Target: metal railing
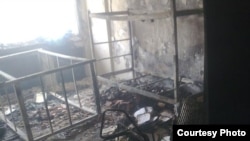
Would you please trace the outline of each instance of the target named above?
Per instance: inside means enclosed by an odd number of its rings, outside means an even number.
[[[1,104],[0,118],[5,121],[7,125],[19,135],[23,139],[29,141],[40,140],[74,127],[89,120],[93,119],[99,115],[101,111],[100,106],[98,85],[93,63],[94,63],[95,59],[89,59],[74,57],[56,53],[41,49],[33,50],[0,57],[0,61],[2,60],[34,53],[36,54],[41,66],[50,66],[44,70],[23,76],[17,78],[5,72],[0,71],[0,76],[4,77],[7,81],[0,83]],[[42,108],[41,107],[34,110],[38,115],[32,113],[29,108],[29,100],[37,96],[37,93],[35,93],[29,89],[23,87],[23,83],[34,82],[30,80],[35,80],[36,84],[36,89],[39,89],[43,99]],[[58,109],[52,102],[49,97],[56,100],[59,105],[64,108],[64,115],[56,117],[52,110],[53,106]],[[91,90],[90,96],[94,101],[88,101],[90,105],[94,105],[94,109],[83,104],[85,95],[87,90]],[[46,120],[37,123],[37,118],[41,118],[41,109],[44,110]],[[55,118],[61,119],[63,116],[66,124],[62,125],[59,123],[54,123]],[[46,126],[43,133],[36,133],[38,127],[35,125]],[[69,61],[70,63],[62,65],[59,62],[63,59]],[[81,80],[76,76],[77,72],[81,74]],[[18,111],[19,121],[17,121],[16,111]],[[33,108],[37,106],[34,102],[31,102],[31,106],[33,103]],[[70,81],[65,79],[70,76]],[[59,108],[56,112],[63,111]],[[59,86],[61,90],[57,90]],[[84,76],[80,73],[85,73]],[[85,85],[81,83],[88,83]],[[71,109],[75,110],[73,113]],[[68,93],[74,93],[71,95]],[[74,96],[72,101],[72,95]]]

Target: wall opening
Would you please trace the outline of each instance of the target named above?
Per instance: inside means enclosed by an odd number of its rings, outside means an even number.
[[[78,20],[75,0],[35,0],[37,1],[29,0],[0,0],[0,23],[1,21],[0,30],[0,48],[7,48],[16,44],[18,45],[23,44],[35,44],[48,41],[53,41],[64,38],[71,35],[78,35]]]

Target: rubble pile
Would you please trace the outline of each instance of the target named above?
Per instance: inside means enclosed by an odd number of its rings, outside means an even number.
[[[93,89],[90,88],[86,88],[80,91],[79,92],[79,96],[81,105],[87,107],[92,110],[95,111],[96,109],[95,98],[93,93]],[[75,103],[80,106],[79,103],[78,99],[78,95],[74,92],[71,93],[73,94],[69,94],[68,97],[69,100],[74,102]]]
[[[27,112],[27,113],[29,120],[30,126],[32,129],[33,136],[36,137],[47,134],[51,132],[50,127],[49,121],[49,117],[47,116],[46,109],[43,102],[35,103],[38,101],[36,101],[32,98],[33,99],[28,99],[25,101],[25,105]],[[50,115],[50,120],[52,124],[53,130],[56,131],[62,128],[66,127],[70,125],[69,120],[69,118],[67,112],[67,108],[65,102],[62,101],[48,94],[47,98],[48,108]],[[8,106],[5,106],[5,114],[8,119],[12,122],[15,123],[18,128],[24,131],[24,125],[22,119],[20,110],[18,105],[13,103],[12,107],[12,111]],[[70,113],[73,124],[74,123],[90,116],[94,114],[81,110],[75,106],[69,105]]]
[[[109,109],[120,109],[125,110],[138,125],[145,125],[145,123],[155,123],[149,126],[146,124],[145,128],[154,128],[154,126],[160,126],[165,128],[164,124],[172,120],[174,116],[174,110],[173,105],[160,102],[156,100],[139,95],[120,88],[116,86],[106,86],[100,84],[100,99],[102,110]],[[30,93],[29,96],[25,96],[25,105],[29,119],[29,122],[32,129],[33,136],[36,137],[47,134],[51,132],[49,120],[51,121],[54,131],[70,125],[65,102],[50,94],[45,95],[50,115],[50,120],[47,115],[44,103],[43,96],[37,94],[36,98],[30,96]],[[174,99],[174,93],[173,89],[174,85],[174,81],[169,78],[162,78],[149,75],[149,76],[123,81],[119,82],[122,84],[159,95]],[[67,93],[68,101],[75,104],[69,106],[71,118],[73,123],[93,115],[93,112],[83,111],[76,107],[84,106],[91,111],[95,111],[96,107],[95,102],[95,98],[93,94],[93,88],[85,88],[78,91],[77,95],[73,89]],[[105,122],[105,131],[107,134],[111,134],[118,129],[117,122],[125,127],[130,127],[131,125],[123,115],[117,113],[108,115],[108,118]],[[4,113],[11,122],[15,123],[18,128],[25,132],[19,107],[17,104],[12,104],[10,109],[5,102],[4,107]],[[181,82],[180,93],[180,97],[183,98],[198,93],[202,91],[202,84],[198,83],[189,82]],[[86,129],[84,128],[75,128],[59,133],[56,138],[67,139],[73,137]],[[82,137],[87,139],[91,134],[87,134]],[[96,132],[95,130],[91,135],[95,136]],[[98,123],[95,129],[100,128]],[[168,134],[164,134],[165,137]]]
[[[174,117],[173,110],[173,105],[164,104],[158,101],[136,94],[130,92],[126,90],[119,88],[115,86],[103,86],[100,95],[100,99],[103,110],[108,109],[120,109],[126,111],[137,125],[146,130],[168,122]],[[147,76],[149,77],[142,77],[138,79],[134,79],[121,82],[119,83],[125,85],[134,87],[143,90],[154,93],[154,94],[163,95],[169,97],[173,97],[173,92],[170,91],[173,86],[173,81],[170,79],[164,79],[157,77]],[[120,127],[131,128],[131,123],[126,118],[123,114],[119,114],[119,112],[115,112],[115,113],[107,115],[104,124],[103,134],[109,135],[113,134],[119,130],[126,130]],[[165,126],[166,130],[168,130],[170,126]],[[123,125],[118,127],[117,125]]]
[[[54,135],[47,138],[46,141],[55,141],[64,140],[70,141],[83,140],[85,141],[87,139],[93,139],[94,137],[98,138],[100,136],[96,135],[98,134],[99,127],[96,123],[98,122],[97,119],[92,119],[94,120],[87,121],[83,123],[78,125],[77,127],[73,128],[67,130]]]
[[[117,135],[123,131],[123,135],[115,137],[116,140],[143,140],[143,136],[140,134],[139,129],[142,133],[147,134],[149,134],[150,137],[153,132],[157,137],[157,139],[161,139],[165,136],[169,136],[170,134],[171,126],[169,125],[172,125],[170,121],[173,117],[172,113],[166,110],[164,112],[160,113],[156,112],[152,107],[143,107],[135,112],[133,115],[129,115],[130,119],[123,113],[119,111],[106,111],[102,123],[103,121],[103,127],[99,130],[102,130],[102,136],[106,137],[110,139],[115,139],[111,136]]]
[[[102,89],[100,94],[101,104],[104,109],[116,108],[120,108],[127,111],[131,113],[131,114],[140,108],[147,106],[152,106],[155,110],[159,110],[159,111],[164,108],[170,109],[170,110],[174,107],[171,105],[167,104],[156,101],[127,91],[128,90],[121,89],[115,86],[104,86]],[[120,82],[120,84],[125,84],[123,85],[129,86],[155,94],[174,99],[174,92],[173,88],[174,86],[174,82],[172,79],[168,78],[164,78],[148,75],[150,76],[142,77],[137,78],[139,79],[134,79]],[[179,97],[177,97],[181,100],[191,95],[199,93],[203,91],[202,84],[199,83],[195,83],[191,81],[185,81],[180,83],[179,92]]]
[[[105,108],[103,109],[116,108],[120,108],[124,110],[129,112],[131,115],[136,110],[142,107],[147,106],[153,106],[158,105],[158,102],[153,100],[149,98],[143,97],[139,95],[135,94],[132,93],[120,88],[111,86],[112,87],[105,87],[101,92],[101,105]],[[153,77],[149,76],[151,77],[143,77],[139,79],[134,79],[126,81],[121,82],[121,84],[134,87],[143,90],[154,93],[155,94],[162,95],[173,98],[173,92],[170,91],[173,86],[173,81],[170,79],[165,79]],[[159,108],[161,107],[156,107],[156,109]]]
[[[163,128],[164,128],[168,131],[170,130],[168,125],[170,121],[174,121],[174,105],[169,104],[160,102],[156,100],[142,96],[138,94],[132,93],[124,89],[121,89],[115,85],[113,86],[103,86],[100,95],[100,99],[103,110],[108,109],[121,109],[127,112],[139,126],[141,126],[145,129],[152,129],[157,126]],[[174,86],[174,82],[172,79],[168,78],[165,79],[163,78],[153,76],[149,76],[125,81],[118,82],[124,85],[129,86],[152,93],[158,95],[164,96],[170,98],[174,98],[174,92],[173,88]],[[104,124],[105,130],[104,128],[104,133],[108,135],[112,134],[118,130],[119,128],[116,123],[122,124],[127,127],[129,127],[126,120],[124,120],[124,116],[122,116],[116,113],[117,114],[113,114],[108,115],[106,120]],[[180,83],[179,99],[183,99],[191,95],[199,93],[203,91],[202,84],[184,80],[184,81]],[[167,140],[169,133],[161,135],[161,138]]]

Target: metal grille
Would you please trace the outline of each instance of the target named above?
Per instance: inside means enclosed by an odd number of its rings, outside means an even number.
[[[204,110],[203,96],[201,93],[199,94],[192,95],[186,98],[183,102],[181,109],[180,114],[177,120],[177,124],[183,125],[190,124],[204,124],[205,113]]]

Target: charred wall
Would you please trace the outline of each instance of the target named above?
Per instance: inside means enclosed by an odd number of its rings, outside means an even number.
[[[137,21],[133,22],[134,45],[133,43],[136,65],[136,69],[141,72],[146,72],[155,74],[159,76],[168,77],[173,77],[174,69],[173,56],[175,53],[174,44],[173,21],[172,17],[164,19],[157,19],[153,20]],[[203,15],[198,16],[191,16],[179,17],[177,20],[178,40],[179,52],[179,65],[180,69],[179,72],[181,76],[195,80],[201,81],[203,80],[204,62],[204,26]],[[159,11],[171,10],[171,0],[127,0],[129,1],[121,0],[112,0],[112,10],[115,11],[129,10],[144,11],[154,12]],[[183,10],[203,7],[202,0],[177,0],[177,10]]]

